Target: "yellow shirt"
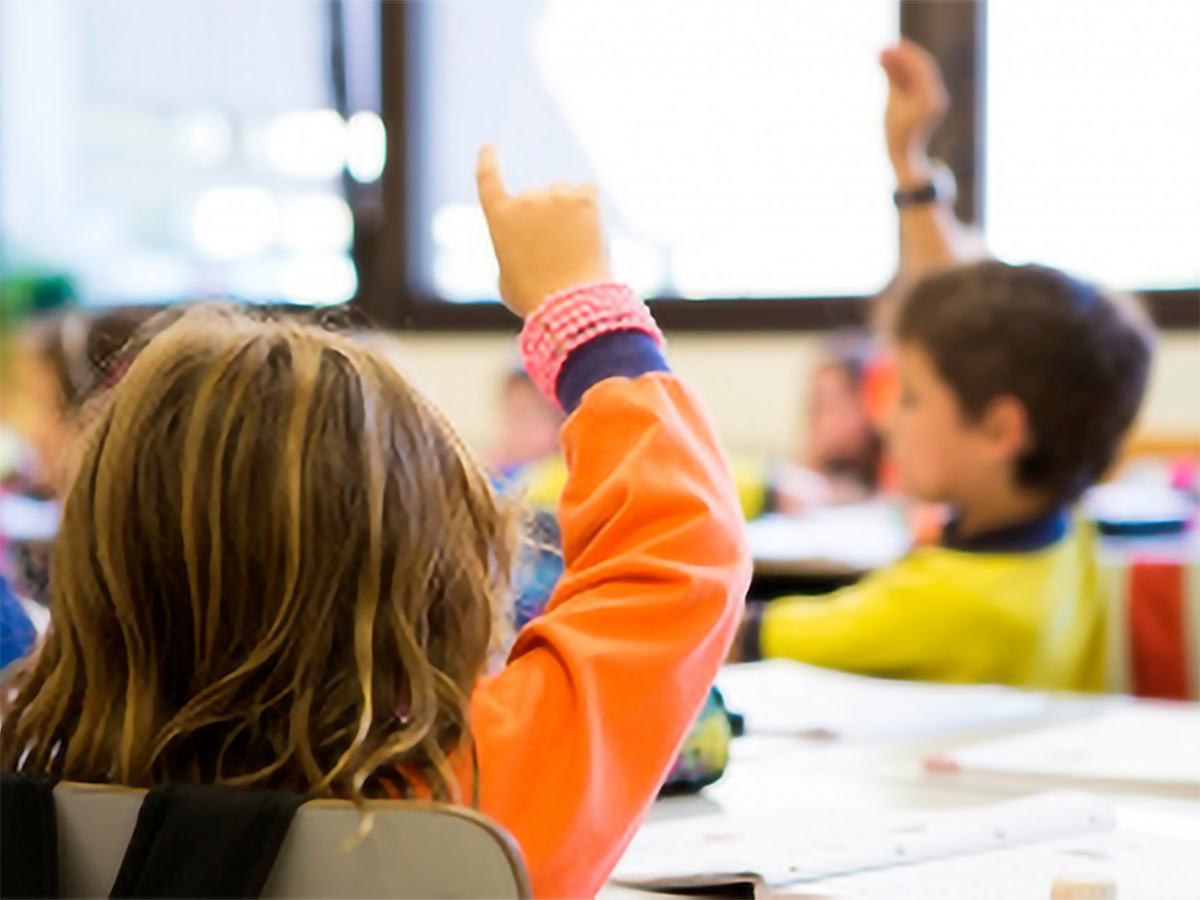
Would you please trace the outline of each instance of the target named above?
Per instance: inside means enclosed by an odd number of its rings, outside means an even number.
[[[893,566],[829,597],[783,599],[766,605],[758,639],[764,657],[785,657],[820,666],[868,675],[959,683],[982,682],[1052,690],[1101,691],[1104,684],[1105,601],[1094,557],[1094,533],[1091,524],[1077,522],[1065,536],[1045,549],[1028,552],[980,553],[938,547],[919,549]]]

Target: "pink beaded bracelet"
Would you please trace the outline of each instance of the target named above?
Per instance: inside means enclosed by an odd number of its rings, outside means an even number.
[[[550,296],[527,319],[518,341],[518,348],[527,372],[544,395],[557,404],[557,380],[562,367],[570,353],[578,347],[603,334],[623,330],[637,330],[649,334],[661,348],[665,343],[665,339],[645,304],[627,285],[612,282],[577,286],[560,291]]]

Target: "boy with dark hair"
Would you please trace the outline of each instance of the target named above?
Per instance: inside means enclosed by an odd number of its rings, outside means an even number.
[[[747,618],[739,648],[743,658],[782,657],[863,674],[951,682],[992,682],[1044,689],[1099,690],[1103,687],[1105,606],[1096,570],[1091,529],[1072,521],[1067,508],[1108,469],[1141,404],[1152,354],[1153,332],[1137,305],[1049,268],[988,261],[951,268],[957,223],[935,188],[914,183],[913,173],[930,171],[922,151],[932,126],[910,129],[917,142],[888,141],[906,202],[901,205],[902,236],[924,245],[926,264],[913,273],[926,276],[901,301],[894,320],[899,397],[887,434],[903,493],[916,500],[948,504],[954,512],[940,546],[918,549],[900,562],[821,602],[804,597],[774,601]],[[937,68],[920,49],[906,43],[884,55],[892,88],[888,110],[909,90],[937,96]],[[945,104],[917,99],[908,106],[936,119]]]
[[[1134,419],[1145,389],[1153,330],[1139,307],[1127,297],[1108,294],[1055,270],[1033,265],[1016,267],[989,260],[930,277],[918,285],[900,309],[895,334],[906,369],[929,368],[951,389],[964,421],[981,423],[988,417],[1007,415],[1009,432],[1021,435],[1022,445],[1004,461],[1017,488],[1034,507],[1073,502],[1110,467],[1123,436]],[[910,473],[937,458],[932,447],[923,460],[909,459],[905,467]],[[938,493],[936,486],[913,485],[920,493]]]
[[[1071,521],[1067,507],[1109,467],[1142,399],[1152,352],[1151,328],[1135,306],[1054,270],[989,261],[947,271],[921,282],[900,309],[896,330],[901,397],[888,435],[906,496],[950,505],[955,511],[940,547],[920,548],[902,561],[821,603],[802,598],[775,601],[745,623],[743,656],[783,657],[864,674],[953,682],[991,682],[1046,689],[1099,690],[1103,687],[1104,607],[1089,526]]]

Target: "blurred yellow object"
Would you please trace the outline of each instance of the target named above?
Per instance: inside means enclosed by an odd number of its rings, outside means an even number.
[[[513,483],[525,490],[524,499],[537,509],[555,510],[567,479],[567,467],[561,456],[557,455],[523,467],[512,479]],[[746,457],[740,458],[734,457],[730,462],[743,513],[747,520],[755,519],[765,512],[770,489],[770,466],[767,462]]]
[[[525,490],[525,500],[535,508],[552,511],[556,509],[567,480],[568,471],[564,460],[559,454],[523,467],[513,479],[516,484]]]
[[[747,457],[732,457],[730,463],[744,517],[749,522],[765,513],[770,494],[771,476],[771,465],[764,460]]]
[[[0,420],[0,480],[4,480],[10,476],[27,468],[30,452],[27,444],[21,436],[12,426]]]

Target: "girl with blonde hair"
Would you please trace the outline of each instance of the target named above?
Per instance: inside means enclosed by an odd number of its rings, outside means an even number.
[[[473,805],[511,830],[523,850],[537,897],[592,896],[602,885],[656,794],[730,644],[750,571],[738,501],[723,455],[695,396],[667,370],[660,333],[645,306],[607,273],[594,189],[562,187],[510,196],[503,188],[492,152],[480,154],[480,193],[498,259],[504,300],[527,321],[519,344],[533,380],[569,413],[562,437],[570,475],[560,508],[566,571],[546,613],[521,631],[502,672],[483,675],[508,592],[514,515],[490,489],[486,476],[436,409],[371,347],[315,326],[220,306],[196,306],[151,329],[117,385],[98,402],[68,495],[54,561],[51,629],[5,715],[0,747],[4,768],[80,781],[142,786],[176,782],[274,788],[313,796],[430,798]]]

